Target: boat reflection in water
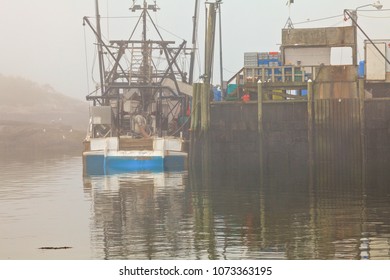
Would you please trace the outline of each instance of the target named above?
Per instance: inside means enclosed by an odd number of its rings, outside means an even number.
[[[350,165],[344,164],[341,173],[337,164],[322,169],[317,167],[311,174],[309,166],[300,162],[274,162],[278,168],[266,168],[262,171],[255,165],[246,164],[247,159],[242,158],[230,165],[227,160],[224,165],[211,164],[209,169],[159,173],[131,173],[84,177],[84,190],[92,199],[91,222],[91,240],[94,258],[103,259],[377,259],[390,259],[390,203],[389,176],[382,167],[368,166],[364,168],[367,172],[361,173],[356,163]]]
[[[284,249],[271,246],[264,251],[262,247],[262,241],[259,237],[260,230],[260,202],[257,189],[249,185],[240,190],[236,188],[234,184],[220,185],[215,181],[216,185],[203,185],[201,181],[191,181],[188,177],[188,171],[183,172],[147,173],[130,173],[105,176],[90,176],[84,178],[84,192],[91,196],[92,205],[91,242],[94,252],[93,258],[116,259],[227,259],[254,258],[285,258]]]
[[[189,207],[185,210],[185,183],[186,173],[130,173],[105,176],[84,177],[84,191],[92,197],[93,207],[91,236],[95,257],[108,259],[129,258],[137,259],[173,257],[177,247],[188,246],[185,242],[189,233],[179,234],[183,229],[181,227],[186,224],[186,216],[192,211]]]

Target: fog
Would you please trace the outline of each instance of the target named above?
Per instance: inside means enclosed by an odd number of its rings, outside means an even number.
[[[0,63],[0,74],[4,75],[24,77],[40,84],[49,84],[59,92],[83,100],[85,96],[94,86],[90,72],[92,63],[94,40],[90,30],[82,25],[82,16],[95,16],[95,0],[0,0],[0,28],[1,40]],[[360,6],[372,3],[372,0],[346,0],[342,1],[332,0],[325,1],[297,0],[289,8],[286,4],[287,0],[224,0],[222,6],[222,27],[224,70],[224,80],[228,79],[243,66],[243,52],[277,51],[281,42],[281,31],[290,17],[296,28],[306,28],[324,26],[350,26],[351,21],[344,21],[343,9],[354,9]],[[192,20],[195,0],[157,0],[157,5],[162,9],[153,16],[158,25],[171,32],[162,32],[166,38],[180,43],[184,38],[191,47],[192,27]],[[371,38],[390,39],[390,34],[386,32],[390,19],[390,0],[382,0],[383,11],[376,11],[373,7],[362,8],[359,12],[358,22]],[[99,0],[101,17],[134,17],[129,8],[133,2],[129,0]],[[102,30],[111,39],[127,39],[134,23],[130,18],[126,24],[119,25],[115,19],[107,21],[103,18]],[[203,49],[204,19],[204,0],[201,4],[199,34],[199,47]],[[219,52],[215,54],[215,84],[219,79]],[[359,59],[364,59],[362,48],[360,43]],[[360,32],[357,38],[362,42],[365,38]],[[203,60],[200,54],[200,63],[195,69],[200,69]],[[309,22],[310,21],[329,17],[331,19]],[[116,31],[115,27],[120,27],[120,32]],[[216,51],[219,48],[217,39]],[[143,1],[137,0],[138,5]]]

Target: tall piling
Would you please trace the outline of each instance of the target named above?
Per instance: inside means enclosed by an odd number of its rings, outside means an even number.
[[[359,113],[360,133],[360,138],[362,165],[362,179],[363,185],[365,181],[366,161],[366,150],[365,129],[365,96],[364,79],[359,79],[358,82],[359,102]]]
[[[199,133],[200,123],[200,96],[201,84],[197,83],[194,83],[193,86],[192,106],[191,113],[191,127],[190,125],[191,133],[190,155],[191,163],[191,165],[194,166],[196,165],[197,156],[196,149],[197,151],[196,144]]]
[[[195,157],[199,155],[200,162],[198,163],[202,166],[202,171],[204,175],[210,171],[210,154],[211,150],[209,137],[210,121],[210,96],[214,48],[215,34],[216,12],[216,3],[207,3],[206,13],[207,23],[206,21],[205,53],[205,65],[203,77],[203,84],[199,84],[195,86],[193,100],[195,104],[194,118],[195,118],[192,128],[192,139],[191,143],[193,152],[191,156]],[[195,164],[196,160],[190,160]],[[209,176],[203,176],[206,178]]]
[[[257,114],[258,118],[258,138],[259,144],[258,142],[259,150],[259,164],[261,178],[263,176],[264,160],[264,154],[263,149],[264,145],[264,141],[263,120],[263,85],[260,79],[257,83],[258,106],[258,110]]]
[[[191,125],[190,127],[192,132],[194,133],[198,130],[199,124],[199,95],[198,93],[200,85],[199,83],[195,83],[193,84],[192,101],[191,120]]]
[[[312,174],[312,171],[314,163],[314,132],[313,134],[314,126],[313,103],[314,98],[313,91],[313,83],[311,79],[309,79],[307,85],[307,105],[308,125],[308,146],[309,152],[308,150],[309,160],[309,166],[310,170],[309,174]]]
[[[200,99],[201,109],[201,131],[202,135],[206,135],[208,133],[210,125],[210,89],[211,87],[209,83],[203,83],[201,89],[201,95]]]
[[[211,87],[212,71],[214,56],[215,29],[216,23],[216,3],[208,3],[207,16],[205,47],[205,60],[204,81],[201,100],[201,131],[203,135],[207,135],[210,125],[210,93]]]

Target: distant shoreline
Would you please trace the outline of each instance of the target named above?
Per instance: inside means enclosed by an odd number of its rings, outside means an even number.
[[[72,129],[71,126],[55,124],[43,124],[23,122],[14,121],[0,120],[0,155],[8,157],[14,155],[22,156],[43,155],[81,155],[83,148],[83,141],[85,137],[85,132]]]

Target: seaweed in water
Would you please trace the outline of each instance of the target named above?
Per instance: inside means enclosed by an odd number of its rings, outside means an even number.
[[[46,250],[53,250],[66,249],[70,249],[73,247],[66,246],[62,246],[60,247],[40,247],[37,249]]]

